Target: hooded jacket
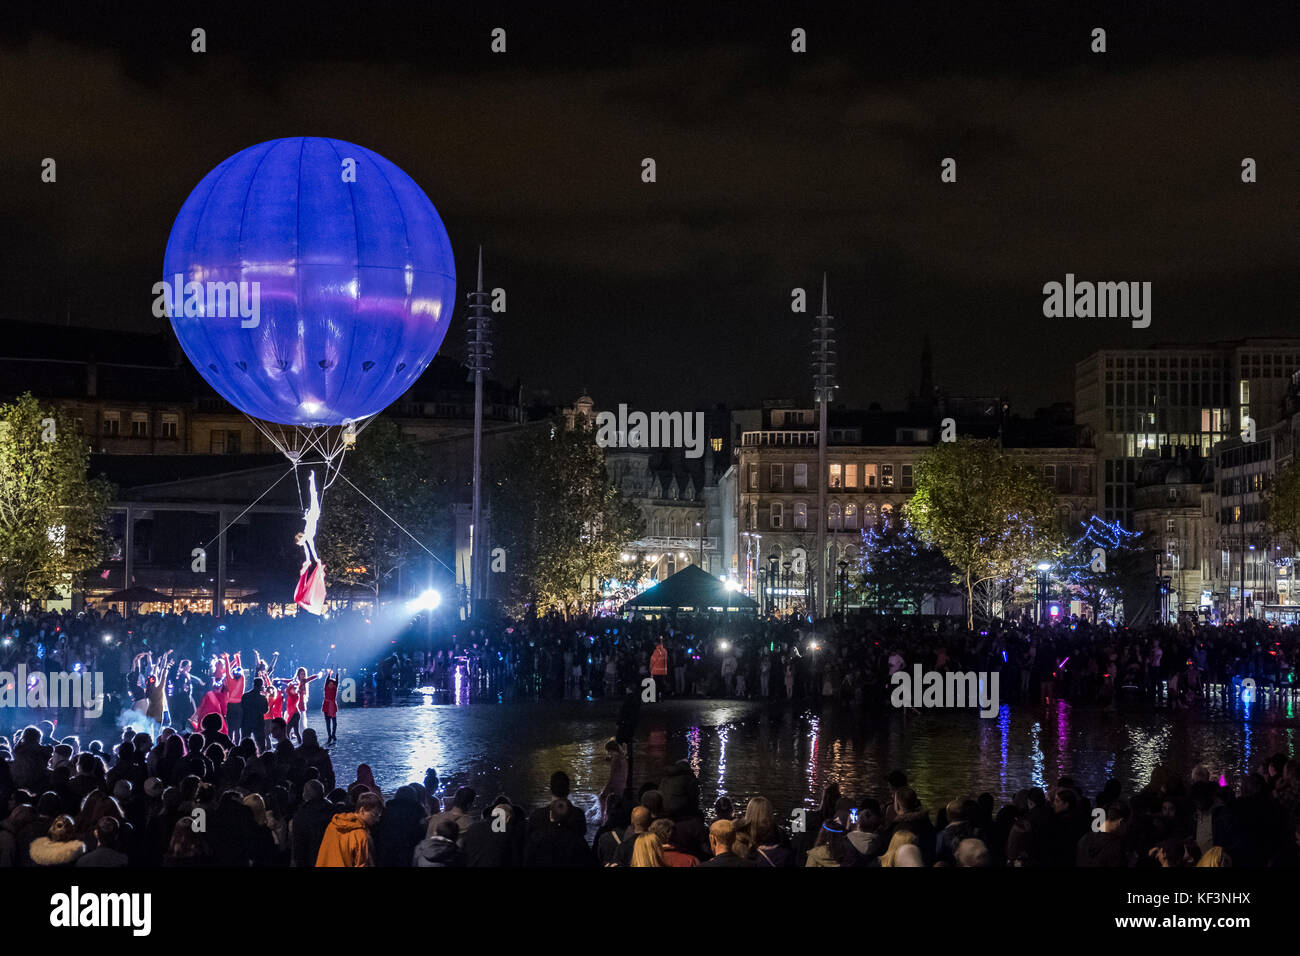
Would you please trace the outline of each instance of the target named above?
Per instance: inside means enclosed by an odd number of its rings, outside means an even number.
[[[440,836],[435,836],[419,842],[414,851],[414,865],[418,867],[456,867],[465,865],[464,854],[455,842]]]
[[[373,865],[371,841],[367,829],[358,814],[349,812],[336,814],[326,828],[316,860],[316,867],[364,867]]]

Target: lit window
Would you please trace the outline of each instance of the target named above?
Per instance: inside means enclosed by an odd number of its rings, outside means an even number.
[[[840,464],[831,464],[829,467],[829,476],[828,487],[832,489],[841,489],[843,486],[843,466]]]

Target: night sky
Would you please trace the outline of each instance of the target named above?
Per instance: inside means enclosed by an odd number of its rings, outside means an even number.
[[[171,222],[204,173],[245,146],[282,136],[329,135],[370,147],[402,167],[426,190],[444,220],[457,256],[459,318],[481,241],[490,285],[506,287],[510,310],[500,324],[493,377],[523,381],[527,395],[568,403],[586,386],[600,404],[669,409],[782,396],[809,401],[809,317],[790,314],[790,288],[818,289],[826,269],[840,332],[842,400],[898,406],[918,381],[921,334],[932,336],[937,380],[952,395],[1008,393],[1019,410],[1073,398],[1073,363],[1097,348],[1300,332],[1300,6],[1284,2],[1159,4],[955,3],[736,4],[708,14],[682,3],[462,4],[262,3],[40,4],[7,11],[0,52],[0,197],[3,318],[147,330],[166,325],[149,312]],[[1083,279],[1153,282],[1153,324],[1139,331],[1122,319],[1044,319],[1041,286],[1070,272]],[[957,158],[958,182],[940,183],[940,159]],[[1108,53],[1089,52],[1091,28],[1106,28]],[[807,29],[809,53],[790,53],[792,28]],[[490,53],[490,30],[506,28],[508,53]],[[192,27],[206,28],[208,53],[190,53]],[[58,183],[40,182],[41,159],[57,159]],[[1241,183],[1242,158],[1258,160],[1258,183]],[[641,158],[657,160],[658,183],[641,183]],[[443,349],[463,354],[457,327]]]

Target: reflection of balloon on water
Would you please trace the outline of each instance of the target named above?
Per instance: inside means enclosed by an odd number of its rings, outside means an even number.
[[[343,456],[366,423],[410,388],[431,362],[448,330],[455,297],[455,269],[448,237],[436,210],[420,187],[397,166],[370,150],[336,139],[299,137],[265,142],[235,153],[206,175],[186,200],[173,225],[164,256],[165,307],[180,344],[198,372],[224,398],[245,414],[296,466],[324,464],[323,492],[336,476]],[[321,455],[321,462],[305,460],[309,452]]]

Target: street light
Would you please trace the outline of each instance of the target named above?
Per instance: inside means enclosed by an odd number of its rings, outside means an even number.
[[[1037,588],[1036,612],[1037,622],[1041,624],[1044,614],[1044,605],[1046,600],[1048,583],[1047,576],[1051,566],[1049,562],[1040,562],[1037,566],[1038,574],[1036,582]]]
[[[842,559],[838,562],[839,576],[839,608],[841,615],[844,615],[847,584],[847,569],[849,565],[847,561]]]

